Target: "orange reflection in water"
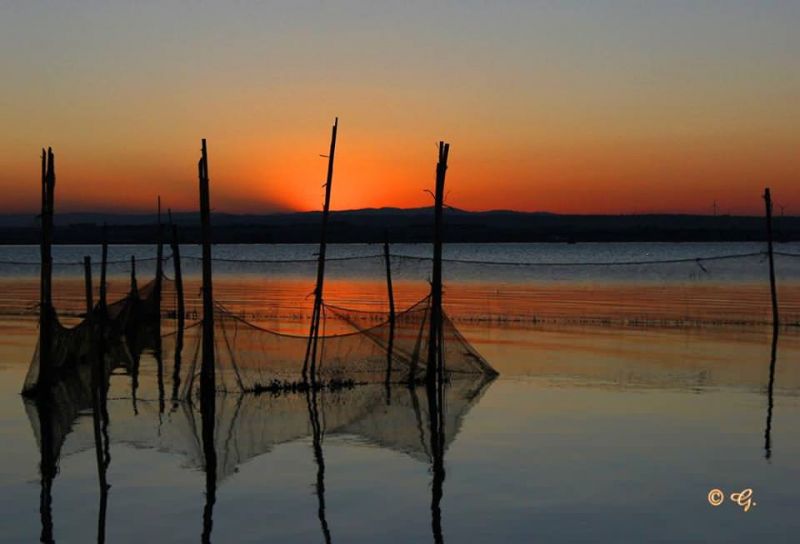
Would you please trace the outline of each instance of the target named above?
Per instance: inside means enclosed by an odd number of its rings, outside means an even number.
[[[642,283],[530,282],[526,283],[452,282],[445,286],[445,309],[456,322],[487,323],[521,326],[544,323],[621,326],[745,326],[770,324],[771,315],[769,288],[766,283]],[[313,282],[306,278],[240,276],[222,275],[214,281],[214,298],[228,309],[262,326],[283,332],[303,332],[313,305]],[[323,297],[328,304],[378,312],[388,312],[388,297],[386,283],[379,279],[335,279],[326,280]],[[38,281],[31,278],[0,278],[0,315],[35,315],[38,298]],[[86,308],[83,281],[77,278],[57,278],[54,282],[54,304],[64,317],[78,314]],[[782,322],[787,326],[800,322],[800,283],[783,283],[778,291]],[[413,305],[429,293],[427,282],[399,280],[394,283],[397,312]],[[200,280],[193,277],[185,281],[186,308],[193,316],[200,313]],[[109,301],[123,297],[128,290],[128,281],[116,277],[110,284]],[[166,281],[164,294],[165,304],[174,307],[174,283]],[[98,296],[96,284],[94,298]]]

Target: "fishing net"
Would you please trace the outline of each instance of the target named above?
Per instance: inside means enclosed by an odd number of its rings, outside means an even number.
[[[444,247],[444,307],[450,319],[465,330],[485,325],[532,326],[543,324],[630,327],[739,327],[770,326],[772,318],[768,257],[764,243],[750,242],[733,244],[454,244]],[[308,330],[315,273],[314,247],[214,248],[215,299],[253,323],[275,331],[302,335]],[[326,266],[324,298],[330,305],[387,314],[386,258],[372,245],[331,245]],[[408,308],[429,293],[431,265],[430,246],[422,244],[398,244],[391,246],[390,265],[397,308]],[[781,323],[786,326],[800,325],[800,243],[777,244],[774,260]],[[191,253],[185,260],[192,294],[200,289],[191,275],[199,263]],[[348,332],[341,320],[330,320],[327,333]]]
[[[554,324],[624,327],[741,327],[770,326],[772,319],[768,257],[761,243],[738,244],[739,253],[724,244],[604,245],[524,245],[447,246],[444,261],[443,357],[446,375],[494,372],[467,338],[482,338],[487,326],[525,327]],[[328,386],[361,383],[415,383],[426,376],[430,310],[430,258],[427,245],[396,245],[389,260],[372,245],[329,247],[315,378]],[[290,388],[303,380],[316,270],[315,246],[218,246],[214,260],[214,344],[218,390],[226,392],[258,391]],[[176,283],[163,274],[158,304],[154,301],[155,281],[130,289],[130,260],[116,258],[109,266],[109,292],[118,300],[107,311],[130,353],[131,365],[137,366],[137,353],[160,351],[165,359],[178,350],[171,397],[191,396],[198,384],[202,306],[197,248],[186,245],[183,267],[184,329],[178,333]],[[90,328],[80,321],[85,303],[77,263],[65,262],[55,267],[54,304],[60,312],[54,326],[53,358],[57,367],[82,356],[90,342]],[[775,252],[775,267],[781,324],[793,331],[800,322],[800,250],[788,243]],[[394,303],[402,309],[390,320],[386,272],[392,271]],[[136,263],[141,276],[159,268],[153,257],[143,256]],[[26,380],[26,390],[38,371],[38,351]],[[167,256],[162,268],[170,273],[176,263]],[[58,280],[72,288],[59,289]],[[6,302],[0,297],[0,312]]]
[[[322,434],[327,437],[344,436],[374,447],[402,453],[421,462],[431,462],[431,440],[425,387],[393,386],[387,400],[387,389],[379,383],[354,388],[319,392],[316,401]],[[308,395],[298,392],[282,392],[274,394],[221,395],[217,398],[214,422],[214,446],[217,453],[217,477],[221,481],[234,474],[239,466],[284,444],[312,437],[312,427]],[[111,444],[124,445],[137,449],[148,449],[181,456],[183,466],[200,470],[205,466],[200,413],[194,402],[184,402],[162,406],[156,399],[141,399],[135,409],[129,399],[110,395],[106,407],[110,424],[108,429]],[[55,395],[53,405],[44,410],[35,401],[25,400],[25,406],[37,443],[41,444],[42,424],[52,428],[50,443],[54,457],[69,457],[94,448],[95,439],[91,418],[82,417],[92,406],[89,376],[65,384],[61,394]],[[479,400],[491,382],[490,378],[474,375],[460,377],[449,382],[444,396],[447,429],[445,448],[454,441],[468,412]],[[113,376],[111,388],[115,387],[121,376]]]
[[[729,244],[454,244],[444,247],[444,307],[454,324],[538,325],[543,323],[637,327],[769,326],[772,318],[768,260],[763,242]],[[252,323],[277,332],[304,335],[311,312],[316,270],[316,246],[308,245],[215,246],[213,263],[215,300]],[[376,245],[330,245],[326,262],[324,300],[332,305],[387,313],[386,259]],[[405,309],[428,295],[431,266],[430,246],[422,244],[396,244],[391,247],[390,263],[396,307]],[[21,261],[0,261],[0,314],[36,317],[38,293],[36,254],[30,247],[20,251]],[[81,263],[74,259],[78,251],[93,254],[94,249],[55,247],[53,302],[64,324],[77,324],[85,310]],[[800,243],[776,244],[775,267],[781,323],[786,326],[800,324]],[[129,290],[130,263],[124,252],[137,251],[137,270],[143,278],[154,272],[153,249],[113,247],[109,266],[109,301],[124,298]],[[199,247],[181,246],[186,317],[191,323],[201,318]],[[329,321],[328,334],[349,332],[340,320]],[[174,293],[165,282],[163,299],[175,308]],[[166,256],[163,269],[171,276],[174,262]],[[97,259],[93,256],[94,278],[98,277]],[[170,319],[163,326],[175,326]]]
[[[160,344],[160,322],[162,303],[161,290],[173,288],[169,280],[162,278],[161,282],[155,279],[140,287],[133,287],[127,296],[108,305],[105,313],[96,305],[91,314],[72,327],[64,325],[55,312],[52,317],[50,364],[58,385],[67,374],[84,371],[82,363],[87,362],[98,340],[97,334],[103,334],[103,340],[107,348],[106,356],[110,356],[118,365],[122,360],[127,362],[123,365],[129,370],[136,360],[135,354],[139,354],[143,351],[157,349]],[[41,346],[38,340],[23,386],[23,394],[34,391],[38,382],[41,355]]]
[[[612,247],[596,244],[570,246],[542,247],[543,256],[537,255],[537,248],[524,245],[484,248],[482,259],[470,253],[470,248],[453,247],[445,261],[445,307],[454,321],[461,324],[521,327],[542,324],[615,326],[619,327],[747,327],[772,325],[772,313],[768,257],[761,244],[742,244],[740,249],[753,250],[737,253],[721,244],[675,244],[655,245],[652,254],[643,253],[639,244],[616,244]],[[787,251],[775,252],[774,262],[781,323],[790,327],[800,324],[800,254]],[[413,255],[409,248],[391,256],[400,277],[409,276],[415,268],[424,270],[430,266],[430,259],[417,249]]]
[[[396,314],[393,320],[388,313],[348,309],[324,304],[321,329],[317,342],[319,354],[315,377],[320,384],[331,386],[376,383],[414,383],[423,380],[426,372],[427,342],[429,330],[430,298],[426,297],[409,308]],[[222,392],[277,390],[295,387],[305,379],[302,374],[310,337],[277,332],[257,325],[217,303],[214,317],[214,347],[217,390]],[[459,374],[494,375],[495,371],[465,339],[445,314],[443,321],[443,341],[446,376]],[[197,387],[200,364],[200,327],[193,331],[187,344],[190,357],[188,380],[185,385],[184,395],[190,395],[192,388]],[[328,327],[349,332],[326,334]]]

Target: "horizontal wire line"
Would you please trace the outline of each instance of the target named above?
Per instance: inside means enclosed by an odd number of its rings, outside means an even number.
[[[766,252],[755,252],[751,253],[701,257],[696,257],[676,259],[654,260],[626,261],[563,262],[523,262],[501,261],[470,260],[446,258],[442,258],[443,262],[497,266],[549,267],[594,266],[615,266],[638,265],[670,264],[704,262],[708,261],[730,259],[746,258],[766,255]],[[390,257],[402,259],[432,261],[432,257],[422,257],[398,254]]]
[[[760,256],[767,256],[769,252],[761,251],[747,253],[654,260],[619,261],[549,262],[530,262],[498,261],[443,258],[442,262],[473,265],[528,267],[569,267],[634,266],[691,263],[748,258]],[[212,258],[212,262],[252,264],[281,264],[314,263],[318,262],[318,258],[298,259],[250,259]],[[384,254],[326,258],[328,262],[376,259],[384,259]],[[432,261],[433,257],[419,256],[403,254],[390,254],[390,259],[421,261]],[[20,261],[0,261],[0,265],[27,266],[39,266],[40,262]],[[63,262],[54,262],[52,266],[83,266],[83,261],[65,261]],[[800,254],[775,251],[773,255],[788,257],[800,258]],[[106,265],[130,264],[129,258],[124,260],[107,261]],[[203,257],[195,256],[183,256],[182,259],[187,260],[201,261]],[[157,257],[138,258],[136,262],[144,262],[155,261]],[[172,255],[163,257],[163,262],[172,259]],[[99,266],[101,262],[93,261],[92,266]]]

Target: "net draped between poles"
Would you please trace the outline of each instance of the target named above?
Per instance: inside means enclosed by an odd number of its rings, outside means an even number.
[[[178,382],[159,386],[163,390],[175,389],[181,398],[191,397],[199,387],[201,326],[194,292],[187,297],[186,324],[178,353],[179,331],[175,330],[176,298],[174,281],[163,274],[159,283],[155,278],[140,287],[132,286],[125,296],[108,304],[104,313],[97,305],[89,316],[78,314],[74,306],[66,314],[82,320],[72,327],[65,326],[57,314],[53,320],[51,364],[57,377],[84,372],[91,366],[99,323],[107,350],[113,351],[105,372],[128,374],[138,381],[138,362],[144,352],[158,352],[159,364],[180,359],[180,367],[164,374],[162,380]],[[348,386],[378,383],[405,384],[421,383],[425,375],[431,301],[427,296],[391,318],[387,312],[359,310],[324,304],[319,337],[317,386],[326,387]],[[296,388],[302,381],[302,369],[309,336],[278,332],[249,321],[245,311],[235,312],[217,301],[214,311],[216,390],[225,394]],[[446,375],[496,375],[491,366],[469,343],[445,313],[443,320]],[[38,342],[23,385],[23,394],[35,390],[39,370],[40,352]]]
[[[731,253],[712,251],[698,257],[673,259],[615,259],[586,262],[564,260],[519,262],[445,257],[444,332],[445,369],[450,375],[494,372],[460,331],[486,326],[526,326],[550,323],[634,327],[741,327],[768,326],[771,318],[766,254],[762,251]],[[351,254],[330,257],[326,274],[326,294],[319,340],[319,381],[330,384],[419,382],[424,376],[430,306],[428,277],[431,258],[407,254],[409,249],[390,256],[398,308],[393,335],[386,306],[385,256],[347,247],[340,250]],[[215,348],[220,392],[253,391],[281,388],[299,381],[309,336],[285,332],[303,330],[299,324],[308,318],[307,297],[311,289],[316,260],[304,258],[274,259],[262,251],[266,258],[238,259],[227,256],[215,260]],[[158,305],[155,301],[155,279],[126,294],[128,261],[114,260],[109,263],[111,290],[117,300],[108,304],[108,328],[106,345],[128,355],[123,370],[128,373],[142,351],[159,349],[164,360],[172,359],[176,341],[176,295],[174,282],[164,273]],[[74,262],[55,262],[54,304],[59,312],[53,324],[53,361],[57,370],[74,366],[87,355],[93,331],[85,316],[80,268]],[[191,255],[182,258],[184,266],[185,323],[178,391],[185,397],[196,384],[200,327],[193,326],[201,320],[199,288],[192,264],[196,259]],[[781,324],[791,330],[800,324],[800,255],[793,250],[775,252]],[[34,314],[35,281],[21,281],[37,263],[0,264],[0,277],[12,278],[0,300],[0,314],[25,316]],[[38,370],[38,345],[23,387],[29,391]],[[142,274],[149,275],[156,263],[145,257],[136,262]]]
[[[103,358],[114,362],[105,369],[107,373],[121,368],[127,373],[131,372],[142,352],[160,349],[160,320],[164,295],[169,292],[172,281],[163,277],[160,283],[154,279],[136,290],[132,289],[125,297],[107,305],[104,313],[98,304],[93,309],[91,315],[84,317],[75,327],[64,326],[57,313],[52,321],[52,351],[50,359],[57,383],[70,381],[63,379],[71,374],[89,372],[94,361],[93,350],[97,341],[97,334],[104,334],[105,351]],[[36,390],[41,354],[38,341],[24,381],[22,394]]]
[[[318,337],[319,353],[317,379],[319,386],[330,387],[379,383],[408,384],[420,383],[424,378],[426,369],[428,322],[430,314],[430,297],[426,297],[409,308],[396,314],[393,325],[387,313],[354,310],[328,305],[323,306],[322,334]],[[219,392],[253,392],[289,389],[302,383],[302,369],[309,337],[276,332],[253,323],[216,303],[214,321],[216,388]],[[461,375],[496,375],[491,366],[467,341],[445,314],[444,322],[445,372],[450,377]],[[197,386],[200,364],[200,331],[197,327],[186,344],[189,361],[188,376],[183,394],[188,397]],[[353,332],[325,334],[327,327],[339,329],[349,327]]]
[[[427,421],[429,416],[424,387],[395,387],[391,403],[387,405],[384,385],[371,384],[349,389],[319,392],[319,408],[324,435],[355,437],[371,446],[403,454],[424,464],[431,462],[431,439]],[[254,394],[221,395],[215,415],[215,447],[218,453],[218,479],[222,481],[233,475],[238,467],[250,460],[273,451],[279,445],[309,438],[312,433],[305,393]],[[192,401],[170,406],[161,414],[157,400],[142,399],[135,413],[128,398],[110,398],[107,403],[111,444],[124,444],[132,448],[155,450],[181,456],[183,466],[201,470],[205,467],[198,408]],[[79,379],[69,380],[59,387],[54,396],[54,409],[49,411],[50,418],[42,422],[35,400],[25,399],[24,404],[37,443],[41,444],[42,423],[51,426],[53,457],[63,459],[93,449],[94,439],[91,418],[82,417],[92,406],[89,375],[84,375]],[[491,383],[491,379],[472,375],[460,377],[448,385],[445,398],[447,423],[446,448],[456,439],[464,419]]]

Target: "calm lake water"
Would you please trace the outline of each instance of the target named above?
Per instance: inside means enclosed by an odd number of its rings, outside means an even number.
[[[444,542],[795,542],[800,530],[800,435],[800,336],[796,327],[800,298],[799,244],[779,244],[778,275],[784,327],[773,344],[766,267],[762,244],[517,244],[489,246],[447,246],[445,258],[483,263],[446,262],[445,309],[467,339],[500,374],[495,380],[453,380],[446,392],[444,481],[436,482],[423,392],[394,387],[388,403],[385,389],[371,385],[321,394],[319,405],[322,438],[316,445],[304,395],[219,396],[215,440],[218,468],[211,537],[214,542],[376,542],[433,542],[439,521]],[[56,542],[96,542],[99,524],[108,542],[199,542],[208,500],[198,409],[190,403],[159,403],[154,357],[143,354],[135,401],[129,374],[112,375],[108,402],[110,446],[104,523],[91,410],[82,409],[65,420],[57,474],[52,483],[52,524]],[[0,542],[37,542],[42,528],[38,410],[18,395],[36,345],[37,267],[18,263],[37,261],[36,248],[0,248],[0,488]],[[214,255],[231,261],[215,263],[217,298],[261,325],[286,332],[306,332],[314,270],[312,246],[215,246]],[[379,311],[386,308],[385,264],[381,258],[331,262],[327,296],[330,303]],[[399,306],[406,307],[425,295],[430,262],[398,257],[392,261]],[[153,276],[153,247],[112,247],[111,284],[112,294],[127,291],[130,254],[138,256],[137,273],[142,284]],[[83,299],[82,267],[57,265],[56,305],[76,323]],[[190,304],[196,304],[197,247],[182,247]],[[93,247],[56,247],[55,262],[73,263],[100,253]],[[331,246],[331,258],[380,255],[382,246]],[[397,245],[392,254],[426,258],[429,247]],[[729,495],[752,488],[752,504],[746,512]],[[716,487],[725,493],[722,505],[711,507],[707,494]],[[697,262],[697,258],[732,255],[749,257]],[[535,266],[496,265],[485,262],[541,263]],[[439,488],[441,512],[431,507]],[[241,262],[289,260],[294,263]]]

